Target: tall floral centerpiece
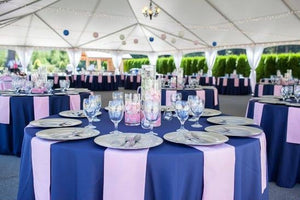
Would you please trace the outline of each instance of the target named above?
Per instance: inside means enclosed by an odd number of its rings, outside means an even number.
[[[142,66],[141,75],[141,99],[142,105],[146,100],[150,100],[154,102],[159,102],[159,105],[161,105],[161,82],[160,78],[156,79],[156,67],[153,65],[144,65]],[[159,116],[159,118],[154,122],[154,126],[156,127],[161,125],[161,116]],[[143,127],[145,120],[143,116],[143,112],[141,112],[142,118],[141,116],[142,122],[141,121]]]

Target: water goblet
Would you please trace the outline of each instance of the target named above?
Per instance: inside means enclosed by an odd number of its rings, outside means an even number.
[[[47,80],[47,83],[46,81],[45,86],[47,90],[48,94],[51,94],[53,91],[52,87],[53,88],[54,81],[52,80]]]
[[[87,118],[89,122],[89,124],[84,128],[97,128],[92,124],[92,120],[93,118],[96,114],[96,110],[97,108],[95,102],[92,101],[86,98],[86,99],[83,100],[83,107],[84,113]]]
[[[190,106],[191,106],[191,103],[192,99],[196,98],[200,98],[198,96],[194,95],[189,95],[188,98],[188,100],[187,100]],[[193,116],[189,119],[187,120],[191,122],[196,122],[197,120],[197,119],[192,111],[191,113],[190,111],[190,115]]]
[[[176,101],[175,108],[176,113],[181,125],[179,129],[178,128],[177,132],[184,132],[188,131],[184,128],[184,124],[187,119],[188,119],[189,115],[190,108],[188,102],[183,100],[179,100],[181,101]]]
[[[285,86],[283,86],[280,91],[281,95],[283,99],[284,102],[287,98],[288,96],[288,88]]]
[[[101,109],[102,102],[101,99],[101,95],[90,95],[89,98],[92,102],[93,100],[96,105],[96,114],[94,118],[93,117],[93,122],[97,122],[102,121],[96,117],[97,115],[97,113],[99,113]]]
[[[66,88],[66,80],[60,80],[59,83],[60,87],[62,92],[65,92]]]
[[[297,103],[299,103],[300,97],[300,85],[295,85],[294,88],[294,96],[296,100]]]
[[[178,101],[182,100],[182,94],[180,93],[175,93],[171,94],[171,98],[170,96],[171,99],[170,100],[173,107],[175,108],[176,101]],[[172,116],[176,117],[176,113]]]
[[[160,112],[160,103],[155,101],[146,100],[144,103],[144,109],[143,107],[144,115],[147,121],[149,121],[150,125],[150,132],[147,134],[157,135],[157,134],[153,132],[154,123],[158,120]]]
[[[203,126],[199,123],[199,120],[203,112],[204,108],[204,101],[198,97],[196,95],[194,98],[190,98],[190,102],[189,103],[190,109],[195,117],[196,118],[196,122],[194,124],[190,125],[195,128],[199,128]]]
[[[123,101],[119,100],[111,100],[113,101],[109,101],[108,108],[110,120],[114,123],[114,131],[110,132],[116,134],[120,133],[122,132],[118,131],[118,125],[121,120],[122,120],[124,113],[124,106]]]
[[[70,87],[70,80],[65,80],[65,90],[68,90]]]
[[[113,92],[112,95],[112,99],[115,100],[122,100],[123,102],[124,97],[122,96],[124,96],[123,92]]]

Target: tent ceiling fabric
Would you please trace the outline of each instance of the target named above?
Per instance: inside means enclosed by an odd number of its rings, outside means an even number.
[[[92,50],[109,52],[114,51],[130,53],[144,53],[155,52],[161,54],[173,53],[178,51],[187,52],[203,51],[213,48],[220,49],[238,47],[244,48],[256,45],[272,46],[278,44],[300,44],[300,0],[232,0],[228,1],[216,0],[192,0],[188,1],[176,0],[154,0],[153,3],[162,9],[160,14],[151,20],[143,16],[141,12],[144,6],[149,6],[149,0],[54,0],[11,0],[0,4],[0,46],[5,47],[16,46],[42,48],[51,48]],[[64,35],[64,30],[69,30],[69,35]],[[125,40],[121,40],[119,35],[125,35]],[[162,33],[166,35],[166,40],[161,38]],[[154,37],[154,42],[149,41],[149,37]],[[216,47],[212,46],[213,41],[217,43]],[[95,37],[94,32],[100,36]]]

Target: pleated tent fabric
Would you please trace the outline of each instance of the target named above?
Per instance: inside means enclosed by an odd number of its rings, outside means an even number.
[[[0,47],[4,48],[21,47],[28,47],[36,49],[70,49],[91,50],[111,52],[143,53],[147,55],[152,52],[160,54],[172,54],[179,51],[183,53],[202,51],[208,51],[212,48],[221,49],[240,47],[245,48],[256,45],[271,46],[283,44],[300,44],[300,2],[296,0],[233,0],[229,1],[211,0],[193,0],[189,1],[175,0],[153,0],[153,7],[160,7],[160,14],[151,20],[142,14],[142,10],[145,6],[149,6],[149,0],[53,0],[8,0],[0,2]]]

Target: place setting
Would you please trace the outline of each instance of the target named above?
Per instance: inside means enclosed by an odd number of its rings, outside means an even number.
[[[216,125],[212,126],[209,126],[204,129],[209,132],[213,132],[228,136],[241,137],[249,137],[259,135],[263,132],[261,129],[253,127],[245,126],[224,125],[223,125]]]
[[[43,119],[35,120],[30,122],[30,125],[37,127],[46,128],[54,128],[67,127],[76,126],[82,124],[82,121],[80,120],[75,119],[57,118],[46,118],[48,119]]]
[[[84,110],[66,110],[68,111],[63,111],[58,114],[63,117],[76,118],[85,118],[86,116]],[[95,115],[95,116],[99,116],[103,113],[101,111],[97,111]]]
[[[217,117],[211,117],[207,119],[207,121],[214,124],[227,125],[251,125],[255,124],[254,120],[249,118],[233,116],[219,116]]]

